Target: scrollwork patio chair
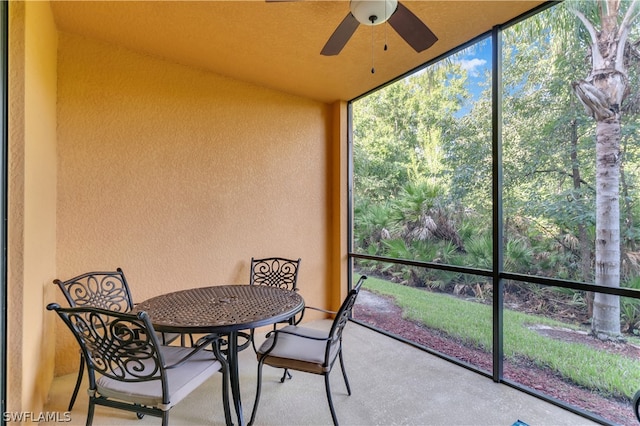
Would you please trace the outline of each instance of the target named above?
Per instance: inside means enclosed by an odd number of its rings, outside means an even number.
[[[250,285],[265,285],[294,291],[298,291],[297,281],[301,258],[296,259],[289,259],[281,257],[257,258],[251,257],[250,281]],[[256,344],[254,340],[255,330],[250,330],[249,340],[255,352],[257,352]],[[299,321],[293,317],[283,322],[289,324],[294,324]],[[288,377],[292,377],[286,369],[281,380],[283,381]],[[275,323],[272,328],[276,329],[277,325]]]
[[[252,257],[251,262],[250,285],[268,285],[290,290],[297,290],[297,279],[301,261],[300,257],[296,260],[279,257],[274,257],[258,259]]]
[[[124,313],[132,311],[134,304],[129,285],[121,268],[117,268],[116,271],[96,272],[88,272],[64,281],[57,279],[53,281],[61,290],[70,307],[94,307]],[[67,410],[72,411],[84,373],[84,359],[81,353],[77,381]],[[185,346],[186,337],[175,333],[159,333],[161,343],[168,344],[180,337],[182,345]],[[193,344],[193,338],[190,343]]]
[[[329,331],[320,330],[296,325],[290,325],[269,332],[266,339],[257,351],[258,369],[256,398],[249,425],[254,424],[262,388],[262,373],[264,364],[273,367],[300,371],[324,376],[326,394],[334,425],[339,425],[332,400],[329,376],[335,361],[339,360],[348,395],[352,395],[344,364],[342,349],[342,337],[343,331],[351,315],[355,302],[366,276],[361,276],[356,285],[349,293],[337,313]]]
[[[226,424],[231,424],[228,390],[229,368],[220,352],[219,337],[202,338],[195,347],[171,346],[162,345],[146,312],[126,313],[91,307],[62,308],[56,303],[51,303],[46,308],[56,312],[72,332],[80,347],[86,362],[89,381],[88,391],[89,401],[86,426],[92,425],[96,405],[105,406],[135,412],[139,419],[146,414],[162,418],[162,426],[168,426],[170,409],[218,372],[222,371],[222,385],[223,405]]]
[[[265,285],[290,290],[297,291],[297,280],[301,261],[300,257],[296,260],[279,257],[274,257],[258,259],[251,257],[250,285]],[[254,340],[254,330],[252,329],[250,333],[250,339],[255,352],[256,348]],[[291,324],[296,322],[293,317],[284,322]],[[276,326],[274,323],[274,330]]]

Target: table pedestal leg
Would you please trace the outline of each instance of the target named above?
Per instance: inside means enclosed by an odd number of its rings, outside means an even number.
[[[243,415],[239,382],[238,359],[238,332],[230,332],[228,336],[228,350],[227,359],[230,371],[230,381],[232,396],[238,419],[239,426],[244,426],[244,422]]]

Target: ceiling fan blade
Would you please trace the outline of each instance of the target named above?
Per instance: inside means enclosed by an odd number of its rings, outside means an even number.
[[[387,20],[394,29],[412,48],[418,52],[425,50],[433,45],[438,39],[432,31],[414,14],[406,7],[402,3],[398,2],[397,8],[394,14]]]
[[[339,25],[329,39],[320,53],[325,56],[329,56],[338,55],[360,24],[350,12],[347,15]]]

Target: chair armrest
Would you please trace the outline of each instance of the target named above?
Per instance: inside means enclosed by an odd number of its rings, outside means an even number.
[[[334,316],[337,312],[335,311],[327,310],[320,308],[309,306],[305,306],[299,317],[300,318],[294,319],[293,325],[297,325],[301,323],[305,313],[307,309],[313,310],[329,314],[334,314]]]
[[[332,314],[336,314],[338,312],[334,311],[328,310],[320,308],[309,306],[305,306],[305,310],[308,309],[309,309],[326,313]]]
[[[288,330],[282,329],[276,329],[278,330],[273,330],[268,333],[267,333],[266,337],[268,338],[275,333],[274,340],[277,340],[277,334],[280,334],[279,333],[292,335],[303,338],[319,341],[328,341],[329,337],[328,336],[324,338],[320,337],[315,337],[293,332]]]

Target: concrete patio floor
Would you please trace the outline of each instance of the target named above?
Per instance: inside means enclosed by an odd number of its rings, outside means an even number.
[[[531,426],[590,425],[594,422],[502,384],[495,383],[490,379],[357,324],[351,323],[346,326],[344,337],[344,357],[353,395],[348,397],[338,364],[330,376],[334,403],[340,423],[346,425],[512,425],[519,420]],[[327,425],[331,423],[322,376],[293,372],[293,379],[280,384],[281,371],[265,366],[262,395],[256,420],[256,425]],[[170,425],[224,425],[221,397],[221,375],[209,381],[171,410]],[[240,353],[241,389],[246,422],[250,417],[255,394],[257,362],[253,351],[248,349]],[[133,413],[97,406],[93,425],[161,425],[161,419],[147,416],[139,421]],[[75,381],[75,373],[55,378],[45,411],[65,413]],[[70,425],[85,425],[87,404],[86,384],[83,384],[71,416]],[[318,321],[305,325],[320,328],[329,328],[330,321]]]

